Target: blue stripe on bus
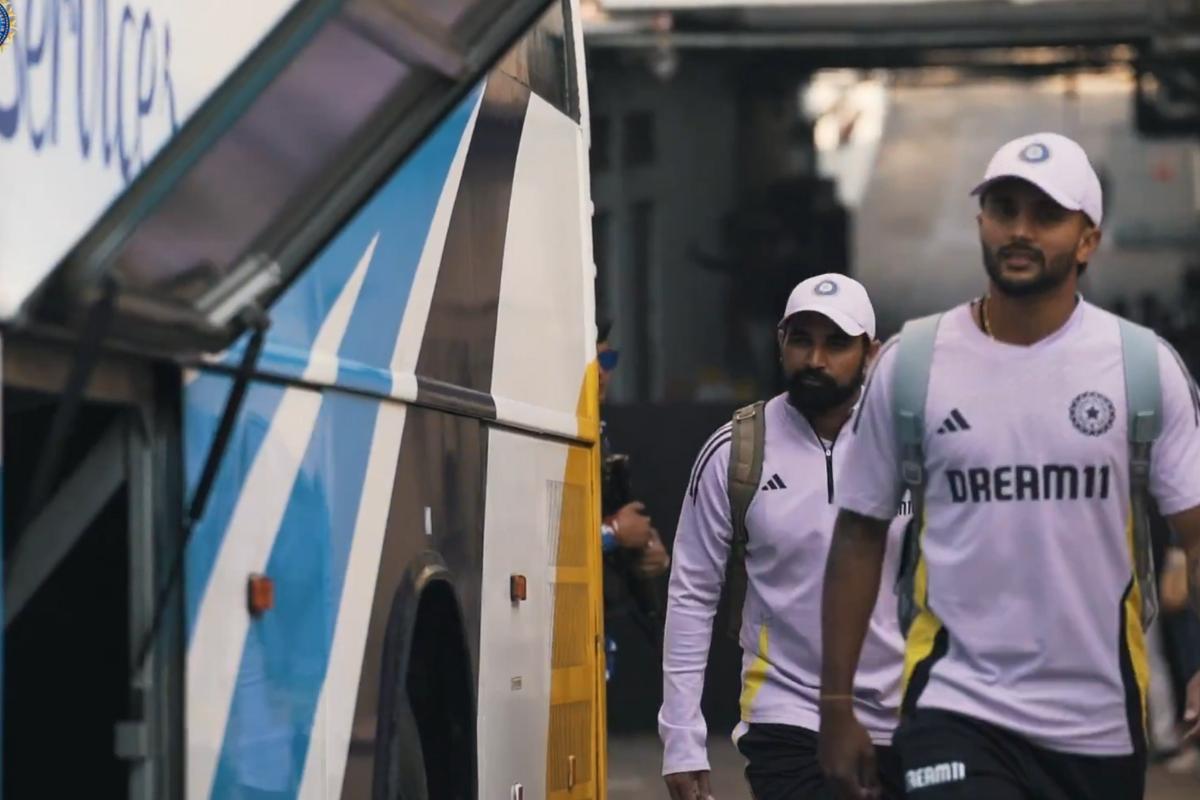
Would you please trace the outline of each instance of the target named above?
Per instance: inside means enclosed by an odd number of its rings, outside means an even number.
[[[228,525],[245,483],[246,475],[259,451],[284,393],[283,386],[253,382],[249,387],[226,450],[203,517],[192,534],[187,549],[185,564],[185,610],[188,641],[190,642],[199,608],[218,556]],[[202,372],[185,387],[183,423],[185,480],[188,500],[192,497],[232,385],[232,377],[223,373]]]
[[[335,238],[271,309],[272,326],[257,371],[299,379],[310,361],[316,335],[373,236],[381,234],[339,353],[345,364],[339,369],[338,384],[350,389],[387,395],[391,392],[390,361],[416,269],[449,168],[482,92],[474,90]],[[189,545],[186,568],[186,617],[189,642],[194,623],[242,486],[283,392],[279,389],[256,386],[250,392],[206,512]],[[188,495],[190,499],[231,384],[229,377],[205,372],[187,388],[185,408],[185,452]],[[248,340],[245,336],[225,353],[225,364],[237,364]],[[257,422],[253,431],[243,430],[246,419]]]
[[[471,93],[426,141],[422,143],[386,183],[341,230],[271,307],[271,323],[258,371],[286,378],[300,378],[309,361],[317,334],[369,243],[379,233],[379,241],[338,357],[377,369],[388,370],[396,337],[431,221],[454,156],[481,93],[479,89]],[[237,363],[249,339],[247,334],[225,352],[223,362],[230,366]]]
[[[275,607],[253,622],[247,633],[212,793],[213,798],[243,797],[246,789],[269,793],[271,797],[292,798],[299,791],[317,705],[326,674],[379,406],[377,401],[330,392],[324,399],[314,434],[308,446],[265,571],[275,586]]]
[[[379,231],[379,241],[338,355],[342,366],[338,378],[339,385],[352,374],[369,385],[356,388],[374,389],[371,383],[381,378],[375,370],[389,371],[395,345],[417,267],[428,240],[433,216],[454,158],[482,91],[476,88],[455,110],[406,163],[404,167],[370,203],[355,225],[364,224],[370,232]],[[388,375],[382,391],[390,393],[391,381]]]

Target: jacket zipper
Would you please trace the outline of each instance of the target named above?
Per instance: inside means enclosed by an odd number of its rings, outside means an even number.
[[[827,502],[832,504],[834,499],[834,475],[832,458],[833,454],[833,448],[836,443],[836,435],[827,447],[824,441],[811,422],[805,416],[805,419],[824,452],[826,461],[827,481]]]
[[[834,476],[832,459],[833,451],[833,442],[825,449],[827,473],[828,503],[832,504],[834,497]]]

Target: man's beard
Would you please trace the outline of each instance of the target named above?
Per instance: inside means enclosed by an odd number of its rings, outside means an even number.
[[[1072,253],[1064,254],[1051,260],[1048,267],[1044,254],[1037,249],[1015,245],[1008,245],[993,251],[981,243],[985,270],[998,291],[1011,297],[1027,297],[1048,292],[1062,285],[1077,266]],[[1014,280],[1004,275],[1001,268],[1001,263],[1006,256],[1019,255],[1027,258],[1038,266],[1038,271],[1033,278],[1022,280]]]
[[[840,385],[826,372],[814,369],[804,369],[792,374],[786,383],[789,403],[807,417],[818,416],[843,404],[857,394],[863,383],[866,366],[865,357],[855,377],[846,385]]]

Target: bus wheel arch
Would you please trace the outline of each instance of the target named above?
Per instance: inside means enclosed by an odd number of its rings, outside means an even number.
[[[465,617],[452,574],[435,552],[423,553],[408,569],[393,598],[384,645],[381,680],[374,798],[384,800],[472,800],[476,798],[476,706],[474,672],[466,635]]]

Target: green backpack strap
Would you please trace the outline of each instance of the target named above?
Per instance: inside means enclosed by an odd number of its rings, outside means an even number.
[[[1158,359],[1158,337],[1152,330],[1119,318],[1128,416],[1129,470],[1134,569],[1139,584],[1141,599],[1141,623],[1147,628],[1158,613],[1157,584],[1153,561],[1149,517],[1149,485],[1151,448],[1161,431],[1162,419],[1162,401]]]
[[[926,480],[923,446],[924,438],[924,415],[935,342],[942,315],[938,314],[909,321],[902,327],[892,380],[893,414],[901,477],[910,494],[913,514],[904,536],[900,568],[896,577],[895,590],[898,600],[898,613],[901,630],[906,634],[916,615],[915,578],[920,552],[920,533],[924,518],[924,491]]]
[[[728,633],[736,641],[739,637],[748,579],[745,564],[745,556],[748,537],[746,526],[746,517],[749,506],[759,490],[761,479],[765,442],[764,402],[760,401],[739,409],[733,414],[731,447],[727,478],[732,528],[731,546],[726,570],[725,599],[728,612]]]

